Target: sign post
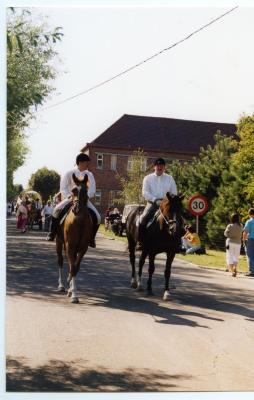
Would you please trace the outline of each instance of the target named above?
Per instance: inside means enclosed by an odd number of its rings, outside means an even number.
[[[188,208],[189,210],[192,215],[196,216],[196,232],[198,235],[199,227],[199,216],[201,216],[205,214],[207,212],[208,208],[208,204],[207,199],[203,196],[198,194],[193,196],[189,199]]]

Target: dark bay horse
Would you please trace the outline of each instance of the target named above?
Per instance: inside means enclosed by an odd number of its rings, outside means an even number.
[[[142,269],[147,256],[149,257],[149,262],[147,288],[148,294],[152,294],[152,278],[155,268],[154,261],[157,254],[165,252],[167,256],[166,265],[164,273],[165,281],[165,285],[163,299],[167,301],[170,297],[169,288],[169,281],[171,273],[171,266],[176,253],[181,241],[181,237],[184,233],[183,224],[184,226],[183,219],[181,214],[182,210],[182,201],[184,197],[183,195],[171,195],[167,193],[165,198],[161,202],[159,210],[156,212],[154,220],[150,226],[146,230],[138,267],[138,280],[137,277],[135,267],[135,252],[138,236],[138,226],[137,222],[140,212],[138,208],[131,211],[127,218],[126,227],[129,251],[129,256],[132,269],[132,277],[131,286],[140,290],[142,290],[141,278],[142,276]]]
[[[62,225],[59,227],[56,238],[56,249],[58,257],[59,275],[59,282],[58,291],[65,291],[63,280],[63,258],[62,251],[64,247],[68,262],[69,268],[69,274],[68,279],[69,285],[68,295],[71,299],[71,303],[77,303],[79,302],[77,294],[76,277],[79,270],[81,261],[88,248],[88,245],[92,237],[92,219],[89,213],[87,205],[88,197],[87,193],[88,187],[88,177],[86,174],[82,180],[78,179],[74,173],[72,177],[76,186],[72,189],[73,199],[73,203]]]

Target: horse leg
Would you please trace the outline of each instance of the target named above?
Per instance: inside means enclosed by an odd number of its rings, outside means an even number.
[[[63,257],[62,252],[63,244],[57,237],[56,240],[56,248],[58,260],[59,271],[58,288],[58,292],[65,292],[64,282],[63,271]]]
[[[143,266],[145,262],[147,255],[147,251],[146,253],[143,249],[142,251],[139,260],[139,266],[138,264],[139,269],[138,274],[138,284],[137,288],[139,291],[143,291],[142,278],[142,274]]]
[[[149,295],[151,295],[153,294],[152,289],[152,278],[155,268],[154,262],[155,258],[155,254],[149,254],[149,266],[148,270],[149,276],[147,282],[147,290]]]
[[[74,303],[79,303],[79,300],[77,294],[76,276],[77,272],[76,265],[76,259],[77,257],[72,250],[71,252],[67,245],[66,248],[66,249],[69,266],[69,279],[70,283],[69,288],[67,295],[69,297],[71,297],[71,302]]]
[[[137,279],[135,265],[135,249],[136,243],[132,240],[128,238],[128,239],[129,257],[132,269],[131,287],[135,289],[137,288]]]
[[[173,253],[167,253],[167,256],[166,265],[164,273],[165,281],[165,285],[163,297],[163,300],[169,300],[171,296],[170,297],[169,287],[169,283],[171,272],[171,267],[175,254]]]

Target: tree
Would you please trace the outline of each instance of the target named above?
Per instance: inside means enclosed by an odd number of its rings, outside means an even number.
[[[145,170],[146,162],[146,153],[141,149],[137,149],[139,150],[134,151],[130,161],[130,167],[127,172],[127,176],[122,176],[118,175],[117,178],[119,179],[122,189],[121,196],[118,200],[119,204],[142,203],[144,200],[142,194],[142,185],[143,179],[146,174],[146,168]]]
[[[56,171],[47,169],[48,168],[44,167],[35,172],[31,177],[28,184],[29,185],[29,189],[34,190],[40,193],[41,196],[43,201],[46,201],[56,193],[58,192],[60,183],[60,176]]]
[[[13,190],[13,173],[24,163],[27,154],[29,150],[26,144],[26,138],[25,129],[29,124],[31,119],[35,117],[35,112],[38,106],[43,104],[45,100],[54,89],[51,83],[56,76],[56,71],[51,62],[56,53],[53,49],[54,43],[61,38],[62,34],[59,26],[52,32],[49,31],[44,23],[36,24],[33,20],[31,12],[28,10],[20,8],[9,8],[7,18],[7,195],[10,196]]]
[[[238,173],[239,179],[241,179],[243,192],[246,197],[246,212],[249,206],[254,206],[254,141],[254,114],[251,116],[245,116],[241,117],[238,123],[238,128],[237,133],[240,139],[237,153],[233,157],[233,164],[235,169]]]

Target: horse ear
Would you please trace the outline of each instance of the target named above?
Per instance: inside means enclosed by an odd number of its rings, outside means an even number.
[[[79,183],[79,181],[74,173],[72,174],[72,178],[75,184],[78,185]]]
[[[179,199],[182,200],[185,198],[185,194],[183,193],[179,193]]]
[[[168,193],[167,191],[166,196],[168,199],[169,201],[171,197],[169,191]]]
[[[84,184],[87,185],[88,180],[88,176],[89,175],[85,174],[83,180]]]

